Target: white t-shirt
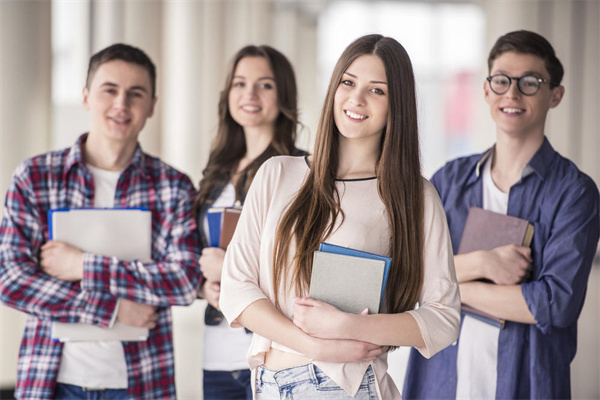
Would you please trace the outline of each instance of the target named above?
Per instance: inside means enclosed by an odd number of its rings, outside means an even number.
[[[87,342],[64,342],[59,370],[57,377],[57,382],[69,384],[92,389],[122,389],[128,387],[127,366],[122,343],[118,341],[91,341]],[[94,207],[99,208],[113,208],[117,183],[121,173],[99,169],[88,164],[88,167],[92,173],[94,180],[95,188]]]
[[[461,330],[460,342],[457,354],[457,386],[456,399],[492,399],[496,397],[497,374],[498,343],[500,328],[465,314]],[[503,214],[507,214],[508,200],[509,194],[501,191],[494,183],[491,175],[492,153],[485,162],[482,173],[483,195],[483,209]]]
[[[204,352],[203,367],[205,370],[220,371],[231,371],[244,369],[248,369],[248,363],[246,358],[247,352],[251,342],[252,334],[248,334],[244,329],[237,329],[231,328],[224,318],[219,325],[206,325],[204,332]],[[213,207],[229,207],[234,205],[236,200],[235,188],[231,182],[223,190],[221,194],[213,203]],[[208,222],[205,216],[203,223],[203,227],[206,237],[208,237]]]

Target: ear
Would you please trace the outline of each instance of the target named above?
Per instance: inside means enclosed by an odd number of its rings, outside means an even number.
[[[486,80],[484,80],[483,86],[484,94],[484,98],[486,102],[486,103],[490,104],[490,98],[489,100],[490,95],[490,91],[489,82]]]
[[[147,116],[147,118],[150,118],[154,113],[156,103],[158,99],[157,97],[154,97],[148,113]]]
[[[552,96],[550,102],[550,108],[553,108],[559,105],[564,95],[565,91],[565,90],[564,86],[560,85],[552,89]]]
[[[90,106],[89,105],[89,99],[88,101],[89,95],[89,91],[87,87],[84,87],[82,91],[83,99],[83,101],[82,102],[85,109],[89,110]]]

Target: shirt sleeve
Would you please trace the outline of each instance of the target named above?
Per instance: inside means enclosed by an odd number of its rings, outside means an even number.
[[[268,160],[257,172],[249,189],[236,230],[225,255],[221,284],[220,307],[224,315],[232,327],[241,327],[236,319],[249,305],[258,300],[268,298],[260,286],[267,287],[271,281],[268,275],[261,282],[261,238],[265,221],[270,205],[273,184],[276,180],[273,176],[273,167],[267,173],[266,168],[271,164]],[[272,270],[265,265],[262,273],[270,274]],[[265,255],[270,259],[272,254]]]
[[[193,218],[192,207],[195,191],[188,177],[176,179],[177,184],[173,189],[173,205],[162,211],[163,215],[160,224],[153,222],[152,254],[153,258],[152,262],[130,261],[123,261],[116,258],[88,253],[84,253],[84,274],[81,282],[84,290],[108,292],[115,296],[137,302],[156,306],[189,305],[196,299],[201,274],[198,262],[200,252],[200,244],[195,219]]]
[[[109,293],[93,291],[82,291],[79,282],[69,282],[54,278],[43,272],[39,266],[40,249],[45,240],[40,212],[34,203],[36,196],[30,184],[31,175],[27,166],[23,164],[16,170],[7,192],[3,218],[0,227],[0,299],[6,305],[40,318],[63,322],[79,322],[108,327],[115,309],[117,298]]]
[[[598,191],[594,183],[587,176],[565,189],[562,195],[556,194],[554,198],[558,199],[558,206],[552,209],[556,216],[551,226],[534,226],[534,242],[537,229],[549,229],[548,239],[538,254],[542,257],[541,270],[534,281],[521,285],[522,293],[529,309],[537,322],[537,327],[544,333],[549,333],[553,327],[564,328],[571,326],[578,318],[584,303],[588,279],[599,238],[599,198]]]
[[[446,218],[441,202],[433,186],[427,180],[424,184],[424,279],[421,294],[419,300],[419,307],[415,310],[408,311],[417,321],[426,346],[417,349],[424,357],[429,358],[452,343],[458,338],[460,319],[460,302],[459,289],[455,272],[453,254]]]

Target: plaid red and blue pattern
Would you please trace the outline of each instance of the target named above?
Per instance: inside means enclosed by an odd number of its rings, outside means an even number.
[[[194,186],[188,177],[154,157],[147,155],[138,147],[130,164],[119,177],[114,207],[143,207],[152,211],[152,262],[123,262],[114,258],[90,254],[84,255],[84,278],[79,282],[67,282],[48,276],[39,267],[40,248],[48,239],[47,211],[51,209],[94,207],[94,185],[92,176],[84,161],[82,148],[88,134],[84,134],[69,148],[44,154],[24,161],[16,170],[6,196],[4,214],[0,230],[0,299],[4,304],[28,314],[18,362],[17,398],[52,398],[63,345],[50,339],[51,321],[80,322],[106,327],[110,324],[118,298],[157,306],[159,315],[157,326],[146,342],[123,342],[127,364],[129,397],[156,399],[175,398],[171,305],[188,305],[194,301],[201,276],[197,261],[201,250],[195,221],[192,215],[192,205],[195,194]]]

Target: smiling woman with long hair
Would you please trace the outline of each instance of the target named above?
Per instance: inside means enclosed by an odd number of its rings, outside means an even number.
[[[297,94],[294,71],[286,57],[274,48],[267,46],[246,46],[238,51],[231,62],[219,103],[219,120],[216,138],[199,187],[199,192],[195,202],[195,210],[204,247],[199,263],[205,279],[199,294],[208,301],[205,316],[203,393],[205,400],[218,399],[251,399],[250,375],[245,358],[251,339],[249,331],[230,329],[219,310],[220,277],[225,251],[220,248],[209,246],[206,217],[208,210],[212,207],[229,207],[235,204],[243,205],[249,186],[262,162],[275,155],[288,155],[307,154],[295,148],[296,131],[298,125]]]
[[[243,326],[255,332],[249,355],[250,367],[254,372],[257,398],[278,398],[290,391],[295,398],[371,398],[376,395],[381,399],[399,398],[400,394],[387,373],[387,351],[398,346],[414,346],[428,358],[454,341],[458,333],[460,303],[445,215],[439,199],[431,184],[421,177],[414,77],[410,60],[403,47],[393,39],[377,35],[368,35],[358,39],[348,46],[337,63],[326,96],[316,138],[314,157],[274,157],[262,166],[250,188],[244,210],[225,259],[222,280],[221,307],[231,326]],[[380,314],[346,314],[330,305],[307,297],[314,253],[322,241],[391,257],[392,262]]]

